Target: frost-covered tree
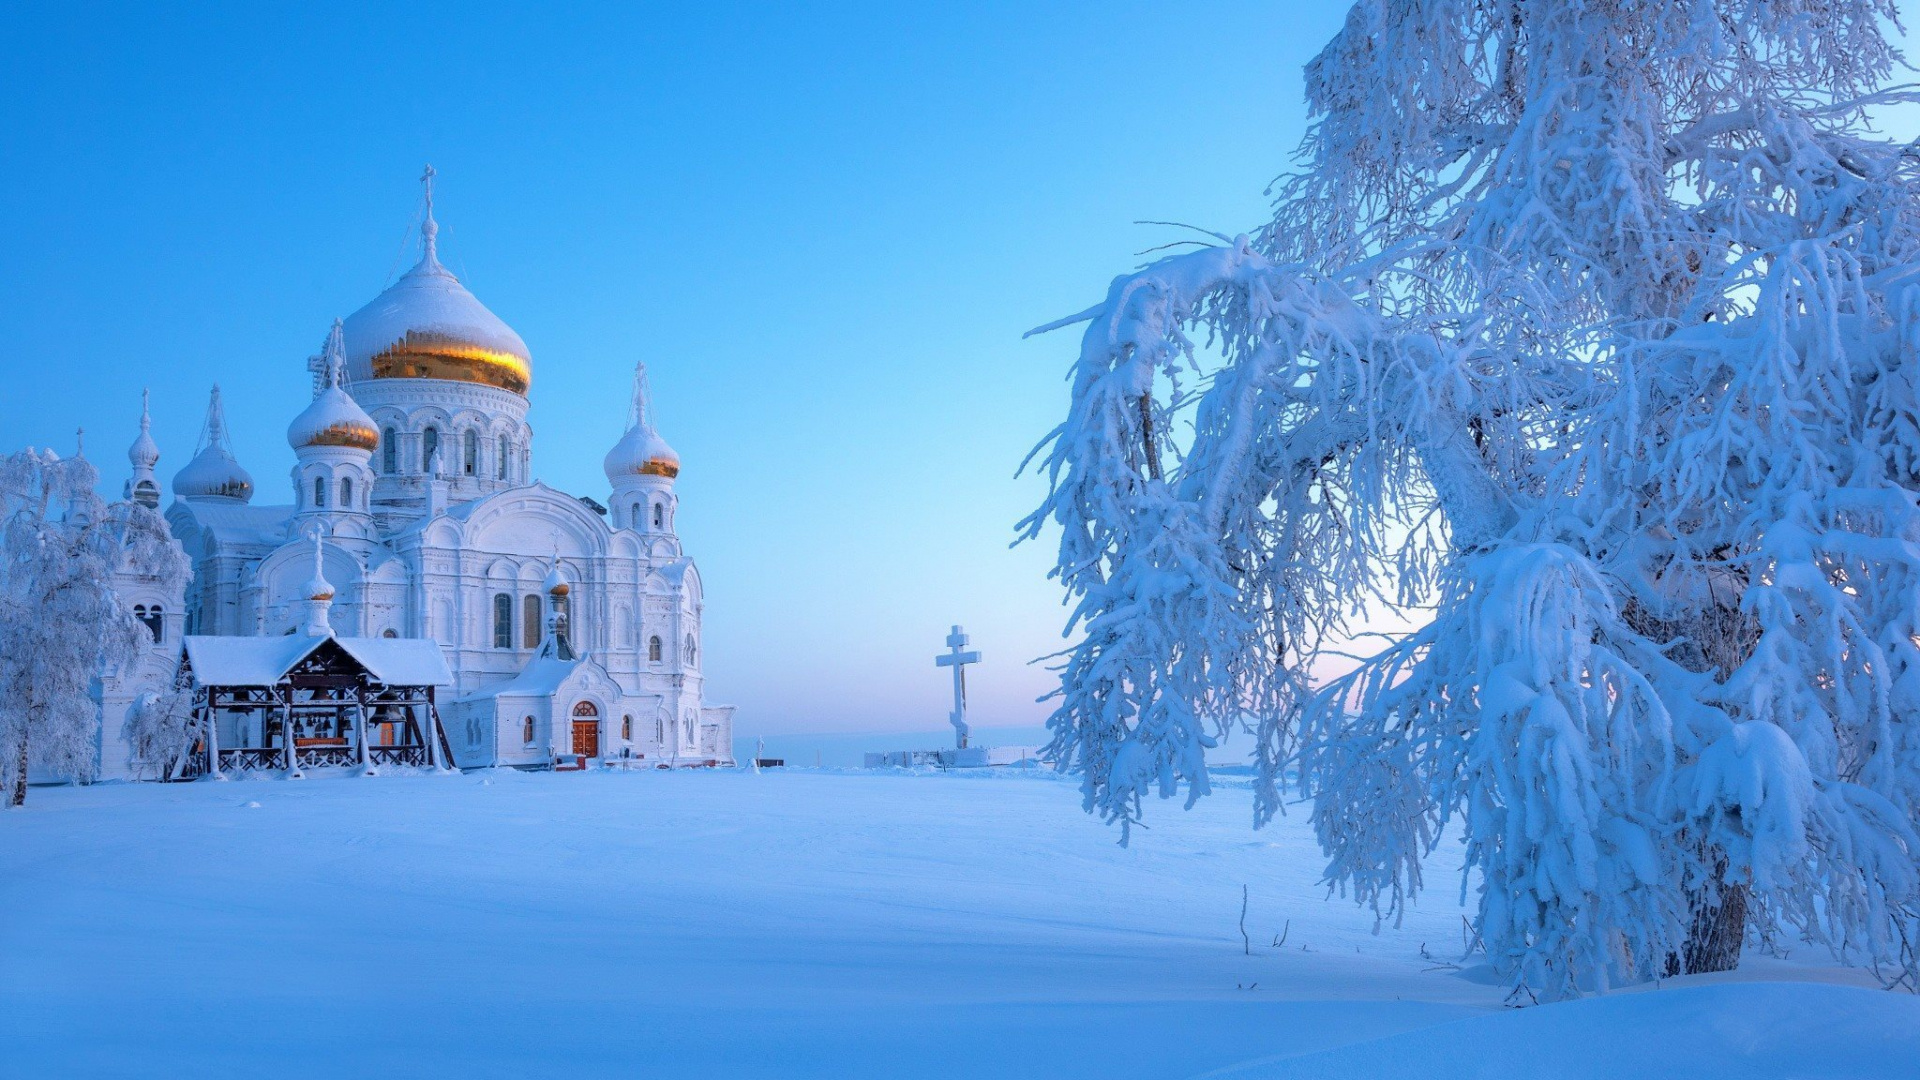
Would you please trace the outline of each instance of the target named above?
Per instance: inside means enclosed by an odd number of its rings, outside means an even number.
[[[162,781],[176,774],[184,757],[201,738],[201,726],[194,711],[191,693],[183,689],[168,692],[143,694],[134,704],[123,727],[123,734],[128,745],[130,762],[136,775]]]
[[[1788,927],[1849,957],[1909,966],[1920,868],[1920,154],[1873,132],[1869,110],[1915,98],[1890,87],[1892,5],[1878,0],[1503,2],[1496,0],[1363,0],[1305,74],[1313,125],[1265,229],[1163,259],[1114,281],[1103,303],[1043,330],[1085,321],[1068,417],[1039,450],[1050,494],[1022,529],[1062,528],[1057,573],[1076,603],[1052,728],[1056,758],[1083,773],[1087,807],[1127,828],[1149,795],[1205,795],[1204,750],[1235,724],[1257,729],[1258,821],[1278,811],[1283,775],[1309,795],[1331,882],[1391,920],[1422,885],[1422,858],[1458,823],[1482,938],[1502,974],[1554,997],[1674,971],[1732,967],[1746,930]],[[1368,598],[1421,608],[1432,619],[1332,681],[1316,677]]]
[[[97,471],[81,456],[66,459],[31,448],[0,458],[0,776],[6,783],[9,806],[25,802],[29,766],[36,763],[57,775],[90,780],[96,767],[97,710],[89,694],[91,682],[103,671],[131,663],[150,641],[149,633],[112,590],[113,571],[126,567],[176,586],[186,572],[185,560],[158,514],[133,502],[106,504],[96,495]]]

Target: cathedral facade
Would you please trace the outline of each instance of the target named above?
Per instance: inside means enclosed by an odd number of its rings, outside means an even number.
[[[654,428],[643,368],[635,373],[630,427],[605,456],[606,502],[563,492],[531,479],[532,430],[527,419],[534,366],[525,343],[439,263],[430,188],[418,263],[371,302],[333,327],[321,352],[306,363],[313,401],[287,427],[295,464],[288,478],[289,500],[266,505],[231,450],[217,386],[197,454],[174,475],[166,521],[192,562],[193,577],[181,597],[154,596],[152,583],[121,581],[122,595],[155,633],[153,656],[102,681],[101,776],[139,774],[119,734],[129,707],[141,694],[170,688],[184,638],[268,637],[301,633],[317,546],[325,581],[331,584],[330,629],[344,639],[403,638],[438,642],[453,682],[439,691],[438,718],[452,762],[461,767],[618,763],[668,766],[732,764],[732,707],[707,704],[702,669],[703,581],[676,534],[678,456]],[[156,508],[163,497],[154,469],[160,456],[143,420],[126,495]],[[220,746],[244,745],[248,731],[216,731]]]

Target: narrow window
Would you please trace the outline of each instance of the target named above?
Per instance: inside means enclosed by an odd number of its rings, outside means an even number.
[[[477,474],[479,446],[478,435],[476,431],[469,429],[464,433],[463,442],[463,474],[471,476]]]
[[[629,741],[632,739],[633,718],[629,715],[623,715],[622,726],[622,739]]]
[[[630,525],[634,528],[639,528],[643,523],[642,504],[638,502],[632,504],[630,519]]]
[[[664,503],[655,503],[653,509],[653,527],[656,529],[664,529]]]
[[[503,649],[510,648],[512,644],[512,597],[506,593],[497,593],[494,598],[494,624],[493,643],[495,648]]]
[[[528,745],[533,744],[534,740],[535,719],[531,716],[525,716],[523,723],[523,742]]]
[[[685,646],[683,656],[685,664],[690,665],[694,664],[695,642],[693,635],[687,635],[685,642]]]
[[[656,744],[664,744],[664,727],[662,719],[656,717],[655,726],[655,740]]]
[[[496,468],[496,478],[505,481],[508,477],[510,450],[509,439],[505,434],[498,437],[498,448]]]
[[[530,593],[523,597],[523,648],[536,648],[540,643],[542,633],[541,620],[541,601],[538,594]]]
[[[342,478],[340,482],[340,505],[344,508],[351,509],[355,506],[354,497],[353,483],[351,478]]]
[[[438,447],[439,436],[436,428],[428,427],[422,433],[421,467],[424,472],[431,469],[434,455]]]
[[[390,427],[383,430],[382,435],[382,471],[390,475],[397,472],[397,436],[395,430]]]
[[[317,509],[326,507],[327,503],[325,478],[321,477],[315,477],[313,487],[313,506]]]
[[[663,653],[663,646],[661,638],[653,635],[649,638],[648,651],[648,659],[652,662],[661,662]]]
[[[157,605],[150,608],[144,605],[136,605],[134,609],[135,618],[145,626],[154,642],[158,643],[161,638],[163,624],[162,617],[162,608]]]

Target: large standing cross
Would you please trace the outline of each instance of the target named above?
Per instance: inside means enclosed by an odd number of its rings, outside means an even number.
[[[946,640],[950,652],[935,657],[936,666],[947,666],[953,668],[954,694],[954,708],[950,716],[950,721],[956,729],[956,748],[965,749],[968,745],[969,728],[965,721],[966,698],[965,693],[964,666],[982,661],[979,651],[965,651],[970,640],[960,625],[954,625]]]

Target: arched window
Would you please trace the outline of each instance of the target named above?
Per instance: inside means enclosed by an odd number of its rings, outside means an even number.
[[[523,742],[528,745],[533,745],[535,736],[535,719],[531,716],[526,716],[523,721]]]
[[[653,527],[656,529],[664,529],[664,514],[665,508],[663,503],[656,502],[653,507]]]
[[[154,642],[158,643],[161,639],[163,628],[163,610],[161,606],[155,605],[150,607],[143,605],[136,605],[134,609],[135,618],[145,626]]]
[[[664,721],[660,718],[656,717],[655,726],[655,744],[664,744]]]
[[[622,739],[630,741],[633,736],[633,719],[631,715],[623,715],[622,722]]]
[[[643,523],[643,517],[642,504],[636,501],[632,506],[630,517],[630,527],[636,528],[640,528]]]
[[[398,637],[397,632],[392,628],[388,628],[382,631],[381,637],[388,639],[394,639]]]
[[[313,508],[325,508],[327,503],[325,478],[315,476],[313,484]]]
[[[502,480],[508,479],[509,460],[511,452],[509,438],[504,434],[499,436],[496,469],[496,478]]]
[[[661,638],[653,635],[649,638],[648,649],[648,659],[652,662],[661,662],[663,655],[663,644]]]
[[[536,648],[540,643],[542,632],[542,614],[541,601],[538,594],[530,593],[523,597],[522,603],[523,613],[523,648]]]
[[[430,426],[424,429],[422,436],[421,465],[422,471],[429,470],[439,442],[439,434],[436,428]]]
[[[382,472],[390,475],[396,473],[398,469],[397,458],[397,434],[393,428],[389,427],[382,430]]]
[[[355,507],[353,483],[351,477],[343,477],[340,482],[340,503],[343,508],[351,509]]]
[[[493,600],[494,616],[493,643],[495,648],[506,649],[512,646],[513,601],[511,595],[503,592],[495,595]]]
[[[589,718],[594,718],[598,716],[597,708],[593,702],[584,700],[576,703],[571,714],[576,717]]]
[[[689,666],[693,665],[695,656],[695,638],[690,634],[686,637],[683,655],[683,662]]]
[[[476,431],[469,429],[464,434],[462,463],[463,473],[470,476],[476,475],[478,465],[479,443],[478,435]]]

